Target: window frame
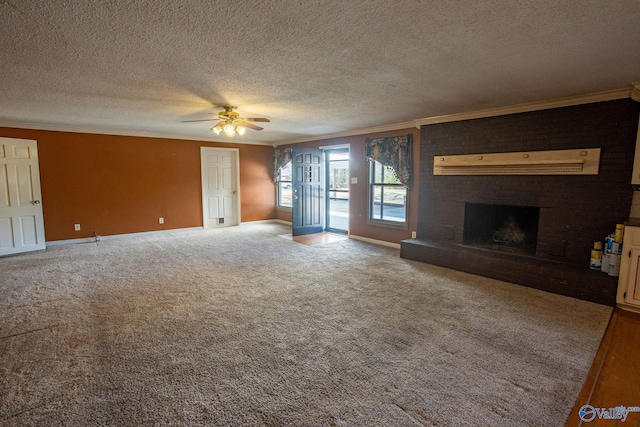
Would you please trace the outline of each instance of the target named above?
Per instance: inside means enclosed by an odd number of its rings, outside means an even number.
[[[407,187],[400,183],[393,183],[375,182],[375,166],[379,164],[383,171],[389,167],[385,166],[381,163],[374,160],[369,160],[368,202],[367,223],[371,225],[376,225],[407,230],[408,228],[408,202],[409,196]],[[403,188],[405,192],[404,199],[404,221],[396,221],[385,219],[383,219],[384,213],[384,200],[381,201],[381,218],[374,218],[374,211],[373,207],[374,199],[374,190],[379,187],[381,188],[381,194],[384,194],[384,188],[386,187]],[[381,180],[384,181],[384,172]]]
[[[290,183],[290,191],[293,192],[292,175],[289,176],[291,180],[282,180],[283,175],[282,172],[288,166],[292,169],[292,160],[282,167],[278,176],[276,183],[276,209],[285,210],[292,210],[293,200],[291,200],[291,205],[282,205],[282,188],[281,184]]]

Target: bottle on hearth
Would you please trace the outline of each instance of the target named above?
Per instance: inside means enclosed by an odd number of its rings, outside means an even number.
[[[602,242],[598,241],[595,242],[592,250],[591,251],[590,268],[596,270],[601,270],[603,252],[602,247]]]

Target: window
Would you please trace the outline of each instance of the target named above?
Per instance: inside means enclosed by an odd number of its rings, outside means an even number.
[[[292,164],[293,163],[289,162],[281,169],[277,183],[277,207],[292,208]]]
[[[398,181],[392,168],[388,166],[384,166],[380,163],[376,161],[370,161],[370,184],[369,207],[369,221],[373,223],[378,223],[393,226],[406,227],[407,205],[406,207],[407,189]]]

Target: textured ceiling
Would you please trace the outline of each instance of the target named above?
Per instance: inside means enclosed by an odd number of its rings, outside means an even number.
[[[640,0],[498,0],[492,1],[272,0],[187,1],[177,0],[52,0],[42,1],[0,0],[0,124],[127,134],[145,134],[208,140],[222,140],[211,133],[209,123],[184,123],[180,121],[206,118],[220,109],[215,105],[235,105],[243,116],[271,118],[261,132],[250,131],[232,140],[275,144],[366,128],[402,123],[421,118],[526,103],[626,87],[640,80]]]

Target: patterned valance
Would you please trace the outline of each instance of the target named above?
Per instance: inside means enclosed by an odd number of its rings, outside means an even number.
[[[368,161],[376,161],[384,165],[392,168],[398,180],[406,187],[410,187],[412,178],[412,133],[405,136],[373,138],[367,138],[365,142],[365,155]]]
[[[274,150],[273,159],[273,181],[276,182],[279,177],[281,169],[288,163],[292,160],[292,148],[277,148],[277,146]]]

